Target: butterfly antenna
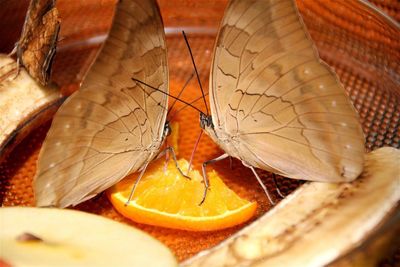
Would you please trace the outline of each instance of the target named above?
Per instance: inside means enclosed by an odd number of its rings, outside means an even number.
[[[204,100],[204,104],[205,104],[207,116],[209,115],[209,110],[207,105],[205,96],[204,91],[202,87],[202,86],[198,72],[194,59],[190,46],[188,40],[184,31],[182,31],[183,36],[189,51],[193,66],[194,66],[195,71],[199,85],[201,90],[202,96]]]
[[[201,113],[203,113],[202,111],[190,103],[180,99],[172,95],[161,90],[143,82],[137,79],[132,77],[131,79],[136,82],[149,87],[154,90],[166,95],[174,99],[191,107]]]
[[[192,73],[190,77],[187,80],[177,96],[178,100],[179,99],[181,95],[189,83],[192,79],[194,75],[194,73]],[[168,110],[167,115],[168,117],[168,113],[169,114],[176,103],[177,101],[177,99],[174,99],[174,101]]]
[[[157,103],[159,101],[155,99],[151,94],[152,93],[147,92],[144,88],[140,87],[141,90],[149,97],[155,102]],[[150,87],[150,88],[157,89],[155,88],[154,88],[149,85],[134,78],[131,78],[135,81],[137,81]],[[161,107],[165,110],[167,110],[167,108],[160,105],[160,107]],[[159,89],[158,90],[162,92],[164,92]]]
[[[191,169],[192,163],[194,158],[195,152],[196,151],[202,135],[203,131],[201,128],[199,135],[197,139],[194,147],[192,151],[190,159],[188,168],[187,173],[188,176]]]
[[[187,107],[186,105],[177,110],[170,116],[170,120],[172,121],[175,116],[181,111]],[[192,104],[204,98],[202,97],[204,96],[201,96],[199,97],[194,100],[188,103]],[[209,93],[205,93],[205,96],[209,95],[207,94]]]

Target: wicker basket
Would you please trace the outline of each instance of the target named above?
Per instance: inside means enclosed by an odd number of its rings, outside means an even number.
[[[335,69],[360,115],[367,141],[366,145],[368,150],[384,146],[400,147],[400,27],[395,21],[369,4],[357,1],[311,0],[298,0],[297,2],[305,22],[322,58]],[[63,93],[67,95],[78,88],[85,72],[93,61],[101,44],[105,39],[112,20],[116,0],[59,1],[57,5],[62,19],[61,35],[54,66],[52,80],[61,87]],[[181,0],[159,0],[162,13],[167,32],[167,43],[169,51],[170,81],[171,93],[176,94],[193,71],[182,37],[178,34],[183,27],[187,32],[203,84],[207,86],[209,69],[215,36],[226,4],[225,0],[214,1],[210,0],[197,1]],[[50,123],[46,123],[29,135],[0,166],[0,203],[4,206],[22,205],[27,206],[33,205],[32,179],[35,172],[38,153]],[[102,215],[140,228],[155,236],[170,247],[181,261],[220,242],[243,226],[210,233],[196,233],[173,230],[133,223],[125,219],[114,210],[105,196],[101,195],[78,206],[78,209]],[[256,218],[265,213],[271,207],[248,169],[242,167],[239,162],[234,162],[235,172],[220,163],[214,167],[227,178],[225,182],[241,196],[257,201],[259,205]],[[0,52],[10,52],[20,32],[29,1],[2,0],[0,6]],[[197,112],[187,109],[175,118],[181,123],[180,156],[188,158],[199,131]],[[210,140],[204,138],[195,159],[195,165],[213,157],[219,153],[217,146]],[[382,2],[374,1],[392,16],[399,19],[400,3],[395,0]],[[287,193],[299,186],[300,181],[278,178],[279,187]],[[189,100],[201,95],[193,81],[181,98]],[[262,177],[266,185],[275,192],[270,176],[267,172],[263,172]],[[393,266],[400,256],[400,250],[395,255],[389,256],[385,263]],[[200,101],[197,106],[202,107]]]

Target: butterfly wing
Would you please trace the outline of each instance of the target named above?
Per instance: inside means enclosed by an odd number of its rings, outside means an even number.
[[[40,153],[35,181],[35,192],[37,205],[42,206],[52,205],[64,207],[70,205],[74,205],[94,196],[117,182],[129,173],[138,170],[156,154],[163,141],[163,131],[166,118],[167,96],[157,91],[141,87],[132,81],[132,77],[154,86],[168,93],[168,75],[165,37],[161,18],[155,1],[126,0],[120,1],[110,34],[99,56],[86,77],[81,89],[68,98],[56,114]]]
[[[55,0],[32,0],[28,9],[22,33],[17,45],[17,52],[18,58],[21,64],[24,65],[28,72],[35,80],[39,81],[42,85],[46,85],[50,77],[51,65],[55,54],[59,31],[60,29],[60,23],[58,15],[58,11],[55,6]]]
[[[364,138],[357,114],[335,74],[325,63],[321,62],[297,12],[294,0],[260,0],[258,1],[232,1],[227,8],[218,37],[211,72],[210,86],[211,90],[210,98],[215,133],[220,144],[229,153],[235,155],[250,165],[279,173],[288,177],[316,181],[346,181],[355,179],[363,169]]]

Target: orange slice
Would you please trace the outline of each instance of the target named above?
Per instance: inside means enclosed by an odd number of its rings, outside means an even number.
[[[171,159],[165,171],[164,166],[165,159],[160,159],[150,165],[137,187],[133,197],[129,204],[125,206],[132,186],[138,174],[131,175],[108,190],[107,194],[110,200],[118,212],[134,221],[141,223],[185,230],[198,231],[208,231],[226,228],[245,222],[253,216],[257,206],[256,202],[250,202],[241,198],[226,186],[215,171],[209,173],[210,189],[203,204],[199,205],[203,196],[204,186],[202,182],[202,177],[199,172],[195,170],[191,170],[189,174],[191,180],[181,176],[175,166],[174,162]],[[188,166],[188,162],[181,158],[178,163],[183,172],[186,173]]]

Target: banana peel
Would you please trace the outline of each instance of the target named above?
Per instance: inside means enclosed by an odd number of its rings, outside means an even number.
[[[17,61],[6,55],[0,53],[0,147],[0,163],[16,145],[35,128],[47,120],[51,119],[57,109],[64,99],[57,87],[53,85],[43,86],[38,83],[28,74],[24,68],[18,66]]]
[[[336,184],[313,182],[305,184],[283,200],[270,211],[254,223],[212,249],[202,252],[183,263],[183,266],[321,266],[329,265],[334,266],[374,266],[388,243],[398,242],[400,230],[400,164],[400,150],[387,147],[372,152],[367,155],[364,171],[358,179],[351,183]]]

